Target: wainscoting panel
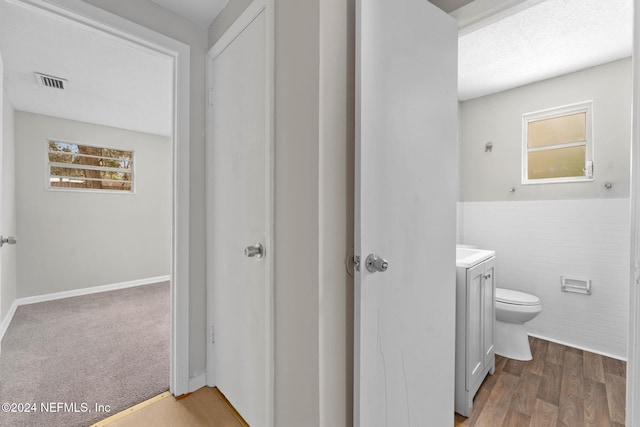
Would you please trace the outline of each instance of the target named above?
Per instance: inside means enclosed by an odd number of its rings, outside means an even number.
[[[563,200],[496,202],[460,202],[459,207],[459,242],[497,251],[496,286],[536,294],[543,303],[543,312],[527,326],[530,334],[621,359],[626,359],[627,345],[630,253],[629,199],[591,199],[587,200]],[[591,280],[592,295],[561,292],[561,276]]]

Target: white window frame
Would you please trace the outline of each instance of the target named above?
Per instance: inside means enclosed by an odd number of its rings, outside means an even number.
[[[535,184],[563,183],[576,182],[590,182],[594,181],[593,165],[594,154],[593,131],[593,101],[590,100],[582,102],[538,111],[524,114],[522,124],[522,184],[526,185]],[[566,147],[576,146],[585,144],[585,176],[577,177],[567,177],[532,179],[528,179],[528,153],[532,151],[541,151]],[[584,141],[572,142],[530,149],[528,147],[528,124],[531,122],[574,114],[586,112],[585,132],[586,140]]]
[[[47,138],[45,141],[44,155],[45,167],[45,187],[47,191],[78,192],[84,192],[110,194],[119,194],[128,195],[136,193],[136,175],[135,171],[136,165],[135,154],[135,150],[126,148],[110,147],[102,145],[71,141],[65,139],[55,138]],[[58,142],[66,144],[79,145],[97,148],[108,149],[131,152],[133,165],[130,170],[123,171],[131,174],[131,190],[120,190],[98,189],[87,188],[61,187],[52,186],[50,179],[51,178],[50,171],[51,163],[49,159],[49,142]],[[96,168],[88,166],[81,169],[95,169],[102,170],[102,168]],[[60,164],[61,167],[69,167],[65,164]],[[107,170],[110,168],[104,168]]]

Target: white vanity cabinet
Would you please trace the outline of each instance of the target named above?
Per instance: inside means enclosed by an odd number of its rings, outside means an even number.
[[[469,416],[472,408],[474,396],[488,373],[494,374],[495,368],[495,348],[494,344],[495,330],[495,257],[491,257],[473,266],[456,268],[456,338],[455,383],[455,411],[464,416]]]

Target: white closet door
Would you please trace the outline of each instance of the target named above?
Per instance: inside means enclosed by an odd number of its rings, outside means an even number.
[[[213,60],[210,69],[212,111],[209,124],[210,136],[207,149],[207,268],[209,325],[208,336],[208,363],[211,380],[251,426],[267,426],[271,424],[272,412],[270,400],[271,338],[271,328],[269,263],[271,246],[269,230],[270,194],[270,154],[267,132],[267,106],[265,22],[265,10],[261,11]],[[257,252],[257,244],[262,246],[264,256]]]

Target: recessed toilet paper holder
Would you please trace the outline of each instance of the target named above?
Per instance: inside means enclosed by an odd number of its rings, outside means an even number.
[[[577,293],[581,294],[590,295],[591,293],[591,280],[587,279],[575,278],[565,277],[567,276],[561,276],[561,292]]]

